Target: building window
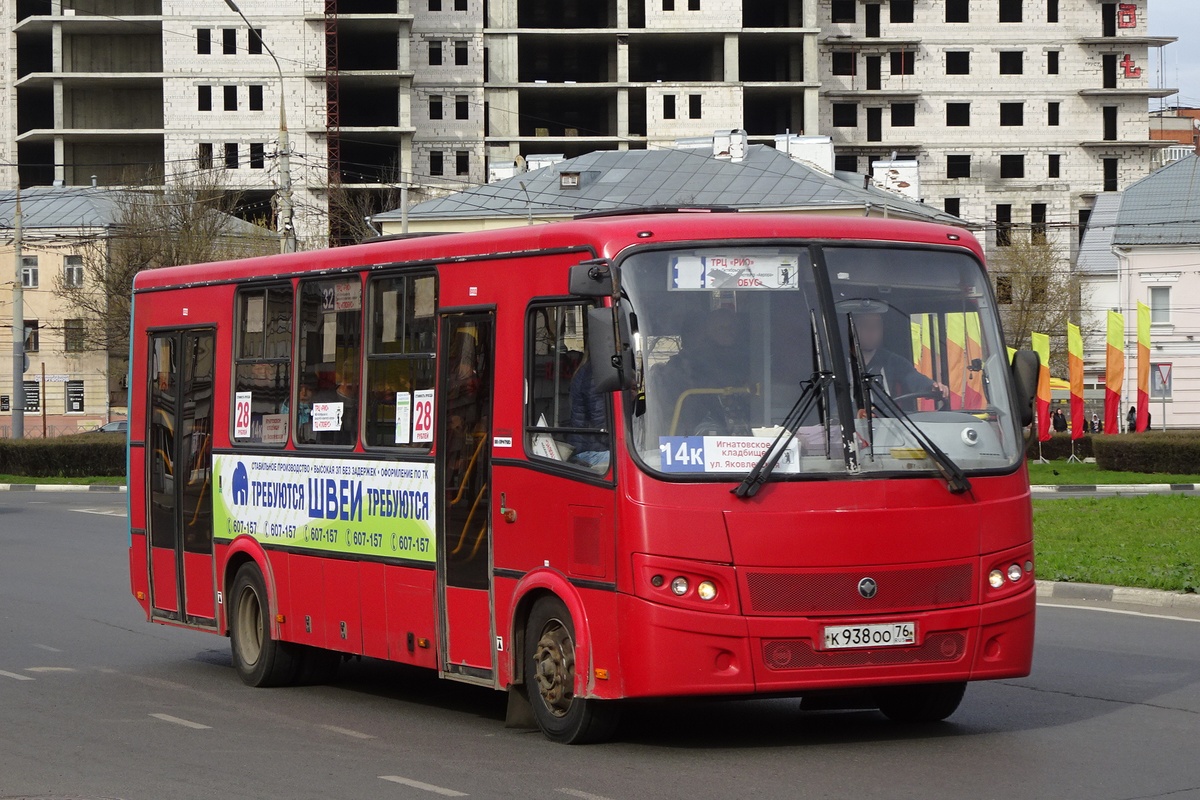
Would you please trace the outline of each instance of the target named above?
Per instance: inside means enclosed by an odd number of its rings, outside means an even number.
[[[1117,88],[1117,69],[1118,63],[1116,54],[1104,54],[1102,57],[1102,88],[1109,89]]]
[[[455,0],[454,6],[454,10],[460,12],[464,12],[468,10],[468,4],[467,0]]]
[[[688,0],[688,11],[700,11],[700,0]]]
[[[205,28],[197,28],[197,54],[204,55],[211,54],[212,37],[211,36],[211,29]]]
[[[1090,222],[1091,209],[1081,209],[1078,213],[1078,222],[1077,229],[1080,241],[1081,242]]]
[[[469,151],[463,150],[455,151],[456,174],[460,176],[467,176],[470,172],[470,164]]]
[[[366,366],[368,391],[365,429],[366,445],[383,447],[412,446],[428,449],[432,444],[432,436],[423,435],[419,429],[414,437],[413,399],[433,395],[435,373],[436,329],[436,278],[430,274],[374,278],[368,285],[370,330]]]
[[[946,123],[947,127],[970,126],[970,108],[971,104],[966,102],[946,103]]]
[[[469,103],[468,96],[464,95],[456,95],[455,100],[455,117],[459,120],[465,120],[469,119]]]
[[[1116,141],[1118,137],[1118,107],[1114,106],[1106,106],[1102,108],[1103,120],[1103,139],[1106,141]]]
[[[84,272],[83,257],[80,255],[68,255],[64,257],[64,263],[63,282],[66,287],[75,288],[82,287],[84,282]]]
[[[1004,23],[1018,23],[1022,22],[1022,0],[999,0],[999,22]]]
[[[436,40],[428,42],[428,62],[430,66],[438,66],[442,65],[442,42]]]
[[[1012,241],[1011,233],[1012,229],[1012,206],[1009,204],[998,204],[996,207],[996,246],[1001,247],[1010,246]]]
[[[39,287],[38,264],[38,256],[21,256],[21,279],[23,288],[31,288],[35,289]]]
[[[832,103],[832,123],[834,127],[857,127],[858,123],[858,116],[857,118],[858,106],[856,103]]]
[[[1059,74],[1059,59],[1060,55],[1059,51],[1047,51],[1047,74],[1052,75]]]
[[[1060,178],[1061,168],[1061,154],[1050,154],[1048,157],[1048,178]]]
[[[1047,23],[1059,23],[1059,4],[1058,0],[1047,0]]]
[[[835,171],[839,171],[857,173],[858,169],[858,157],[854,155],[840,155],[835,155],[834,162],[834,167]]]
[[[429,98],[428,114],[430,120],[441,120],[443,117],[443,100],[441,95],[431,95]]]
[[[223,54],[228,55],[236,54],[237,46],[237,42],[236,29],[227,29],[222,30],[223,38]]]
[[[946,161],[947,178],[967,178],[971,177],[971,155],[948,155]]]
[[[1023,126],[1023,103],[1019,102],[1012,102],[1010,103],[1000,103],[1000,126]]]
[[[961,215],[961,198],[955,197],[946,197],[943,202],[945,214],[946,213],[957,217]]]
[[[225,111],[236,111],[238,107],[237,86],[223,86],[223,106]]]
[[[1119,158],[1102,158],[1103,166],[1103,191],[1108,192],[1113,192],[1118,191],[1118,178]]]
[[[248,53],[252,55],[261,55],[264,51],[264,47],[262,35],[262,29],[258,28],[253,28],[249,30],[248,49]]]
[[[701,119],[702,115],[702,96],[699,94],[689,94],[689,118],[694,120]]]
[[[214,155],[212,143],[204,142],[200,142],[197,148],[197,164],[200,169],[211,169],[213,166],[213,159]]]
[[[199,111],[212,111],[212,86],[201,85],[197,87],[198,93],[197,107]]]
[[[40,328],[38,320],[28,320],[27,318],[24,322],[24,351],[28,353],[31,352],[38,352],[40,348]]]
[[[914,72],[915,52],[903,50],[901,51],[894,51],[890,53],[891,63],[891,75],[912,75]]]
[[[996,297],[998,305],[1011,305],[1013,302],[1013,295],[1012,276],[1003,274],[996,274]]]
[[[441,0],[428,0],[428,10],[432,12],[437,12],[442,10]]]
[[[1047,105],[1047,122],[1048,126],[1058,126],[1060,123],[1060,102],[1049,102]]]
[[[431,151],[429,155],[429,170],[431,176],[441,176],[444,174],[443,155],[442,151]]]
[[[676,119],[675,99],[674,95],[663,95],[663,119]]]
[[[915,103],[899,103],[891,105],[891,127],[911,127],[915,126]]]
[[[1047,216],[1048,206],[1044,203],[1036,203],[1031,205],[1031,222],[1030,235],[1032,244],[1046,244],[1048,228]]]
[[[856,53],[845,51],[836,51],[831,54],[832,62],[832,74],[850,76],[856,75],[856,70],[857,62]]]
[[[946,61],[946,75],[965,75],[970,74],[970,51],[948,51],[945,53]]]
[[[66,319],[64,322],[64,350],[67,352],[83,352],[86,348],[86,341],[85,330],[83,320],[79,319]]]
[[[225,167],[228,169],[237,169],[239,160],[238,143],[225,143],[224,147],[225,157]]]
[[[914,22],[914,4],[913,0],[891,0],[889,7],[889,22],[894,23],[904,24]]]
[[[1024,155],[1016,154],[1005,154],[1000,156],[1001,164],[1000,178],[1005,179],[1017,179],[1025,177],[1024,160]]]
[[[264,107],[264,102],[263,97],[264,93],[264,89],[262,85],[250,85],[248,88],[248,97],[249,109],[252,111],[262,111]]]
[[[665,12],[670,12],[675,10],[674,4],[674,0],[662,0],[662,10]]]
[[[1151,324],[1170,324],[1171,320],[1170,311],[1170,287],[1164,287],[1155,286],[1149,288],[1149,304],[1151,312]]]
[[[856,16],[857,0],[833,0],[831,10],[831,23],[856,23]]]
[[[1023,52],[1019,51],[1003,51],[999,53],[999,71],[1001,75],[1023,74]]]
[[[252,169],[263,169],[265,166],[265,148],[264,143],[259,142],[249,144],[249,167]]]
[[[965,23],[969,22],[969,0],[945,0],[945,21],[948,23]]]
[[[464,66],[468,65],[468,42],[464,40],[458,40],[454,42],[455,61],[455,65],[460,66]]]
[[[67,380],[65,387],[65,409],[66,413],[83,413],[85,409],[84,406],[84,381],[80,380]]]

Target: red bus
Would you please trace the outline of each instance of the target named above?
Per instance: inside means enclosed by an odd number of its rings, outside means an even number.
[[[956,710],[968,681],[1028,675],[1033,647],[1035,598],[1030,496],[1022,452],[1038,362],[1031,352],[1008,357],[979,243],[963,229],[911,222],[713,212],[613,216],[489,232],[383,241],[336,249],[141,272],[133,289],[132,385],[129,452],[131,589],[150,621],[228,635],[237,673],[255,687],[327,679],[348,654],[436,669],[440,676],[508,691],[511,719],[532,721],[555,742],[589,742],[611,734],[624,698],[785,694],[822,707],[867,702],[897,720],[940,720]]]

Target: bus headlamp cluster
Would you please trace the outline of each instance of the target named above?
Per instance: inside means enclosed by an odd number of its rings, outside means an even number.
[[[1027,561],[1024,570],[1020,564],[1015,563],[1011,564],[1005,571],[998,568],[991,570],[988,577],[989,586],[994,589],[1001,589],[1005,584],[1006,578],[1009,582],[1018,583],[1026,572],[1032,572],[1032,561]]]
[[[710,580],[701,580],[696,587],[696,596],[707,602],[714,600],[718,594],[716,583]],[[689,593],[691,585],[687,577],[679,576],[671,580],[669,586],[671,592],[678,597],[683,597]],[[657,588],[663,586],[666,582],[665,578],[660,573],[651,577],[651,585]]]

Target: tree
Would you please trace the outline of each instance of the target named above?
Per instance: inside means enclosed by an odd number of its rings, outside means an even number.
[[[1047,239],[1044,232],[1015,232],[1005,229],[1008,245],[996,247],[989,255],[989,265],[1008,346],[1020,349],[1030,347],[1032,332],[1049,334],[1051,341],[1051,370],[1062,376],[1067,370],[1066,326],[1068,322],[1080,324],[1080,310],[1083,306],[1085,286],[1056,245]],[[1086,340],[1089,332],[1085,330],[1083,334]]]

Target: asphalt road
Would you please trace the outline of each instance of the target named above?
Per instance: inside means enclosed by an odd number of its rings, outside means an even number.
[[[0,798],[404,798],[472,797],[491,798],[818,798],[1200,798],[1200,621],[1123,613],[1111,608],[1042,607],[1034,672],[1029,679],[973,685],[950,723],[912,728],[896,727],[874,712],[833,713],[799,712],[796,700],[649,703],[630,709],[618,742],[592,747],[553,746],[536,733],[505,729],[502,696],[375,661],[348,663],[334,685],[257,691],[241,685],[230,666],[227,641],[210,635],[149,625],[128,593],[124,496],[45,495],[0,492]]]

